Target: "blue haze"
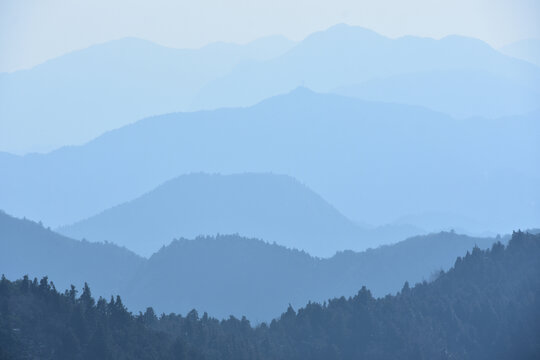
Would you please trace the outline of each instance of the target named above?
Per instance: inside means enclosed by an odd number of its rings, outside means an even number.
[[[257,240],[237,236],[199,237],[193,240],[181,239],[173,241],[147,259],[139,257],[128,250],[111,244],[94,243],[74,240],[60,235],[28,220],[17,219],[0,212],[0,262],[2,272],[9,278],[19,278],[24,275],[40,278],[47,275],[53,280],[57,289],[67,289],[72,283],[79,289],[88,281],[94,295],[108,298],[118,292],[131,311],[143,311],[151,305],[158,312],[173,312],[185,314],[194,308],[220,318],[247,316],[254,323],[269,320],[279,315],[289,303],[298,308],[310,301],[324,301],[332,297],[354,295],[362,285],[368,286],[376,297],[400,291],[404,282],[414,283],[429,279],[441,269],[446,270],[452,266],[457,256],[462,256],[476,245],[482,248],[490,247],[495,238],[475,238],[448,232],[410,238],[397,244],[359,253],[350,251],[341,252],[328,259],[317,259],[306,253]]]
[[[457,36],[449,36],[439,40],[408,36],[396,39],[387,38],[364,28],[347,26],[342,24],[321,32],[314,33],[284,54],[274,59],[238,65],[229,75],[211,82],[201,90],[191,108],[196,109],[251,105],[267,97],[287,92],[299,86],[304,86],[319,92],[329,92],[341,87],[355,85],[379,79],[387,80],[387,89],[395,78],[398,92],[401,81],[406,80],[413,93],[429,94],[435,86],[425,79],[434,74],[433,81],[440,80],[435,89],[442,92],[440,98],[409,98],[412,104],[428,106],[436,110],[449,110],[462,116],[499,116],[525,113],[540,108],[540,68],[527,62],[503,55],[480,40]],[[375,100],[390,102],[395,101],[395,93],[385,97],[383,91]],[[473,94],[478,103],[471,105],[469,100],[459,93]],[[458,77],[447,83],[448,76]]]
[[[20,153],[49,150],[65,145],[81,144],[107,131],[149,116],[171,112],[252,105],[268,97],[289,92],[301,85],[319,92],[338,92],[372,100],[419,105],[461,117],[475,116],[494,117],[522,114],[538,109],[540,101],[540,68],[530,63],[501,54],[480,40],[451,35],[440,40],[408,36],[396,39],[388,38],[366,29],[341,24],[311,35],[297,44],[280,37],[265,38],[246,45],[214,44],[195,50],[170,49],[146,41],[130,38],[98,45],[54,59],[32,69],[0,75],[0,151]]]
[[[6,171],[0,179],[0,196],[4,210],[17,216],[26,216],[54,227],[75,222],[137,197],[176,176],[192,172],[223,173],[270,172],[290,175],[304,183],[355,222],[382,226],[405,216],[429,213],[455,214],[469,219],[466,231],[481,232],[486,230],[505,232],[515,228],[534,227],[540,217],[539,203],[540,145],[539,113],[510,118],[457,120],[442,114],[417,107],[364,101],[333,95],[316,94],[306,89],[299,89],[289,94],[276,97],[249,108],[173,114],[149,118],[106,134],[83,146],[64,148],[46,155],[15,156],[4,154],[0,156],[0,167]],[[458,223],[432,224],[433,228],[464,226]]]
[[[520,59],[525,60],[538,66],[540,66],[540,38],[532,38],[530,39],[526,39],[509,44],[499,49],[502,53]]]
[[[186,110],[198,90],[208,82],[227,73],[237,64],[250,60],[261,60],[279,55],[295,44],[284,38],[276,36],[261,39],[245,45],[221,43],[211,44],[200,49],[176,49],[164,47],[144,40],[129,38],[113,41],[71,53],[49,61],[28,70],[0,74],[0,151],[23,153],[34,151],[48,151],[64,145],[82,144],[107,131],[159,113]]]
[[[304,185],[287,176],[268,174],[245,174],[224,176],[220,175],[193,174],[181,176],[165,183],[152,191],[138,198],[107,210],[90,218],[59,229],[61,233],[76,239],[87,239],[93,241],[111,241],[144,256],[149,256],[175,238],[194,238],[202,234],[236,234],[256,238],[305,251],[314,256],[327,257],[344,250],[362,250],[382,244],[397,242],[411,236],[421,234],[422,230],[405,224],[378,228],[365,228],[354,223]]]

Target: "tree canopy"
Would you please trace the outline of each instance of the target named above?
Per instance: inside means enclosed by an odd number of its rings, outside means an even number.
[[[432,282],[422,282],[412,287],[406,282],[398,295],[375,298],[367,288],[362,287],[354,297],[336,298],[322,304],[310,303],[296,311],[291,305],[278,319],[254,326],[244,317],[240,319],[233,317],[221,321],[193,310],[186,315],[168,314],[156,315],[152,308],[138,314],[131,314],[123,304],[120,296],[95,301],[88,286],[84,287],[77,298],[77,291],[73,286],[62,294],[47,277],[31,280],[27,277],[13,282],[3,277],[0,281],[0,359],[15,359],[260,359],[481,359],[508,358],[532,359],[540,357],[540,235],[516,232],[506,247],[498,242],[489,250],[475,249],[462,258],[458,258],[450,271],[438,273]]]

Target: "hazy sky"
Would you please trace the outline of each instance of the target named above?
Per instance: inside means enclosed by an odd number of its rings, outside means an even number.
[[[540,0],[309,0],[147,0],[0,0],[0,72],[29,67],[55,56],[93,44],[128,36],[140,37],[174,47],[198,47],[213,41],[246,42],[265,35],[279,34],[298,40],[310,33],[342,22],[366,27],[388,36],[417,35],[437,38],[450,34],[468,35],[482,39],[496,47],[525,38],[540,38]]]

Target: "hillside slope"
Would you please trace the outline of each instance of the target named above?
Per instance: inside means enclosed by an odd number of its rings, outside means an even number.
[[[145,117],[163,113],[186,110],[196,92],[208,82],[229,72],[238,64],[248,61],[269,59],[288,50],[294,43],[280,37],[268,37],[243,45],[220,43],[211,44],[200,49],[174,49],[136,38],[126,38],[100,44],[55,58],[28,70],[0,74],[0,151],[20,153],[49,151],[67,145],[80,145],[107,131],[133,122]]]
[[[358,84],[347,85],[334,90],[335,93],[372,101],[379,101],[422,106],[460,118],[465,118],[473,116],[482,116],[492,118],[522,114],[537,110],[540,106],[540,87],[536,88],[530,84],[517,82],[505,77],[495,75],[487,71],[459,69],[455,70],[419,72],[372,79]]]
[[[28,220],[19,220],[2,213],[0,220],[0,273],[12,279],[27,274],[31,277],[49,276],[58,289],[64,289],[73,284],[80,288],[84,282],[88,282],[96,296],[108,297],[113,293],[121,293],[126,304],[134,311],[144,310],[151,305],[159,312],[186,312],[196,308],[220,318],[245,315],[257,322],[269,320],[277,316],[289,303],[298,308],[308,301],[324,301],[332,297],[353,295],[361,285],[369,286],[377,297],[397,292],[405,281],[414,283],[431,278],[434,273],[449,268],[457,256],[462,256],[476,245],[485,249],[495,242],[494,238],[473,238],[453,233],[440,233],[410,238],[400,243],[358,253],[349,251],[339,253],[328,259],[317,259],[304,252],[234,235],[175,240],[147,259],[138,257],[129,251],[111,244],[99,244],[69,239]]]
[[[144,263],[144,259],[124,248],[119,247],[111,243],[93,243],[86,241],[77,241],[66,237],[45,228],[40,224],[24,219],[16,219],[0,211],[0,273],[9,278],[19,278],[24,275],[41,278],[46,275],[53,280],[58,289],[67,289],[73,284],[79,288],[87,281],[94,290],[95,294],[107,297],[120,291],[126,279],[130,278],[135,270]]]
[[[193,310],[185,316],[172,314],[157,317],[151,308],[135,317],[127,310],[119,297],[108,302],[102,298],[96,303],[87,287],[78,298],[72,293],[61,294],[44,279],[34,283],[26,279],[12,282],[2,277],[0,283],[0,356],[14,359],[38,358],[49,359],[71,359],[75,356],[85,359],[129,358],[134,359],[317,359],[477,359],[536,359],[540,355],[539,326],[540,309],[538,302],[540,294],[540,237],[519,232],[514,234],[508,246],[497,243],[487,252],[476,248],[471,253],[457,259],[453,268],[430,283],[424,282],[411,288],[407,282],[397,295],[376,300],[365,286],[352,297],[337,298],[321,304],[311,302],[297,311],[290,306],[277,320],[252,328],[249,320],[232,317],[222,322]]]
[[[382,296],[399,291],[406,280],[412,284],[430,279],[434,274],[451,267],[456,257],[464,255],[476,245],[487,249],[496,240],[492,238],[475,238],[449,233],[439,233],[408,239],[400,243],[358,253],[348,251],[327,259],[316,259],[305,253],[256,240],[234,236],[202,237],[192,240],[180,239],[163,248],[148,260],[122,292],[125,303],[132,309],[141,311],[151,304],[158,313],[180,312],[184,314],[194,308],[219,318],[226,318],[231,314],[237,317],[246,316],[254,322],[268,321],[277,316],[289,303],[296,308],[310,301],[323,302],[332,297],[352,296],[363,284],[373,290],[374,296]]]
[[[526,39],[512,43],[508,44],[499,49],[501,52],[507,55],[528,61],[540,67],[540,39],[536,38],[537,39],[531,38],[533,39]]]
[[[435,112],[411,106],[370,102],[329,94],[318,94],[301,87],[290,94],[273,98],[249,108],[225,109],[207,112],[181,113],[149,118],[106,134],[83,146],[64,148],[46,155],[0,156],[0,196],[4,210],[17,216],[33,218],[53,227],[74,223],[117,205],[134,199],[177,176],[194,172],[218,173],[269,172],[289,175],[302,182],[355,222],[376,225],[388,224],[404,216],[431,212],[457,214],[478,224],[473,229],[458,223],[451,225],[465,230],[479,232],[487,230],[504,233],[515,227],[526,228],[535,227],[540,216],[539,168],[530,165],[540,163],[540,113],[508,118],[456,120]]]
[[[107,210],[92,217],[69,226],[59,228],[58,231],[70,237],[80,239],[84,238],[94,241],[113,241],[145,256],[149,256],[176,237],[192,238],[202,235],[229,234],[237,233],[244,236],[262,239],[267,242],[274,242],[287,247],[303,250],[314,256],[328,257],[341,250],[363,250],[374,245],[400,241],[422,231],[409,226],[394,226],[381,229],[363,229],[345,217],[323,199],[304,185],[289,177],[270,174],[254,174],[220,175],[192,174],[181,176],[169,181],[141,197]]]

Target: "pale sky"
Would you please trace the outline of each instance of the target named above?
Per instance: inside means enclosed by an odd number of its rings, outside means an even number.
[[[540,38],[540,0],[302,0],[146,0],[0,0],[0,72],[30,67],[49,59],[76,49],[128,36],[139,37],[172,47],[198,47],[217,41],[244,43],[263,36],[280,34],[295,40],[300,40],[310,33],[327,28],[338,23],[363,26],[390,37],[413,35],[439,38],[453,33],[479,38],[497,47],[526,38]]]

